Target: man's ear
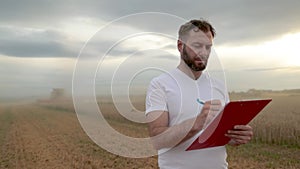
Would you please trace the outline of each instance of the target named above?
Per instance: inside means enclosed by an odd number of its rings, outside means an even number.
[[[180,40],[178,40],[177,43],[177,47],[179,52],[181,53],[183,50],[184,42],[183,42]]]

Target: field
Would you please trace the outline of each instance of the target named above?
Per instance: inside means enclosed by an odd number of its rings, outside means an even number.
[[[79,123],[71,102],[34,102],[36,103],[16,104],[4,104],[0,105],[0,168],[110,168],[157,168],[157,157],[143,158],[138,159],[121,157],[108,152],[92,142],[82,129]],[[235,169],[244,168],[272,168],[293,169],[300,168],[300,106],[299,102],[300,98],[300,92],[296,91],[283,91],[279,92],[259,91],[254,90],[247,93],[231,93],[231,99],[258,98],[273,98],[272,102],[251,124],[255,132],[255,137],[249,144],[237,147],[232,147],[228,146],[228,156],[229,168]],[[111,126],[120,132],[127,135],[135,137],[147,137],[147,126],[127,121],[117,113],[112,103],[108,100],[100,100],[99,105],[105,117]],[[140,110],[144,109],[143,102],[144,99],[135,99],[133,105]]]

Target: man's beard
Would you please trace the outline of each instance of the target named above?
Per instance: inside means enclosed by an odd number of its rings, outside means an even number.
[[[188,54],[186,50],[186,46],[184,44],[183,48],[183,52],[181,57],[191,70],[196,71],[202,71],[206,68],[206,64],[205,63],[199,64],[201,65],[196,65],[194,61],[193,59],[192,61],[192,57]]]

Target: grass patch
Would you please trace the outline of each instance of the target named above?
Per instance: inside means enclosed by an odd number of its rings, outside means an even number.
[[[239,163],[245,163],[249,164],[249,168],[283,168],[287,169],[292,168],[300,168],[300,150],[296,147],[289,147],[277,145],[273,145],[261,143],[251,143],[237,147],[227,146],[228,156],[228,160],[230,168],[238,168]]]

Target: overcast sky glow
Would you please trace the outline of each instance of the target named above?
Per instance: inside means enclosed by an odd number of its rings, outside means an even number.
[[[217,31],[215,42],[215,50],[225,70],[227,83],[229,90],[241,91],[252,88],[277,90],[299,88],[300,64],[299,48],[300,40],[300,0],[268,0],[264,1],[250,0],[204,1],[199,0],[185,1],[176,0],[159,2],[134,0],[130,1],[112,0],[98,1],[94,0],[90,1],[68,0],[63,1],[3,0],[0,6],[0,97],[23,96],[36,96],[47,94],[55,87],[61,87],[70,90],[72,83],[72,76],[77,57],[84,44],[100,29],[112,21],[130,14],[145,12],[156,12],[167,13],[187,20],[202,17],[210,21],[215,27]],[[149,22],[146,17],[144,21],[132,25],[125,22],[119,22],[112,25],[116,31],[108,31],[102,36],[91,43],[91,49],[88,55],[103,55],[103,51],[107,50],[107,45],[120,41],[102,64],[102,68],[97,77],[96,83],[104,84],[113,72],[113,68],[119,64],[123,71],[138,67],[149,66],[149,63],[165,66],[166,71],[178,65],[179,58],[176,47],[176,33],[177,28],[172,27],[159,19],[155,22]],[[133,36],[123,40],[118,39],[119,35],[125,32],[149,32],[147,33]],[[160,32],[167,32],[171,37],[150,33],[151,29]],[[133,58],[137,56],[144,56],[144,60]],[[153,52],[153,60],[151,60],[151,52]],[[129,56],[134,56],[131,58],[124,59]],[[155,51],[150,50],[155,47]]]

